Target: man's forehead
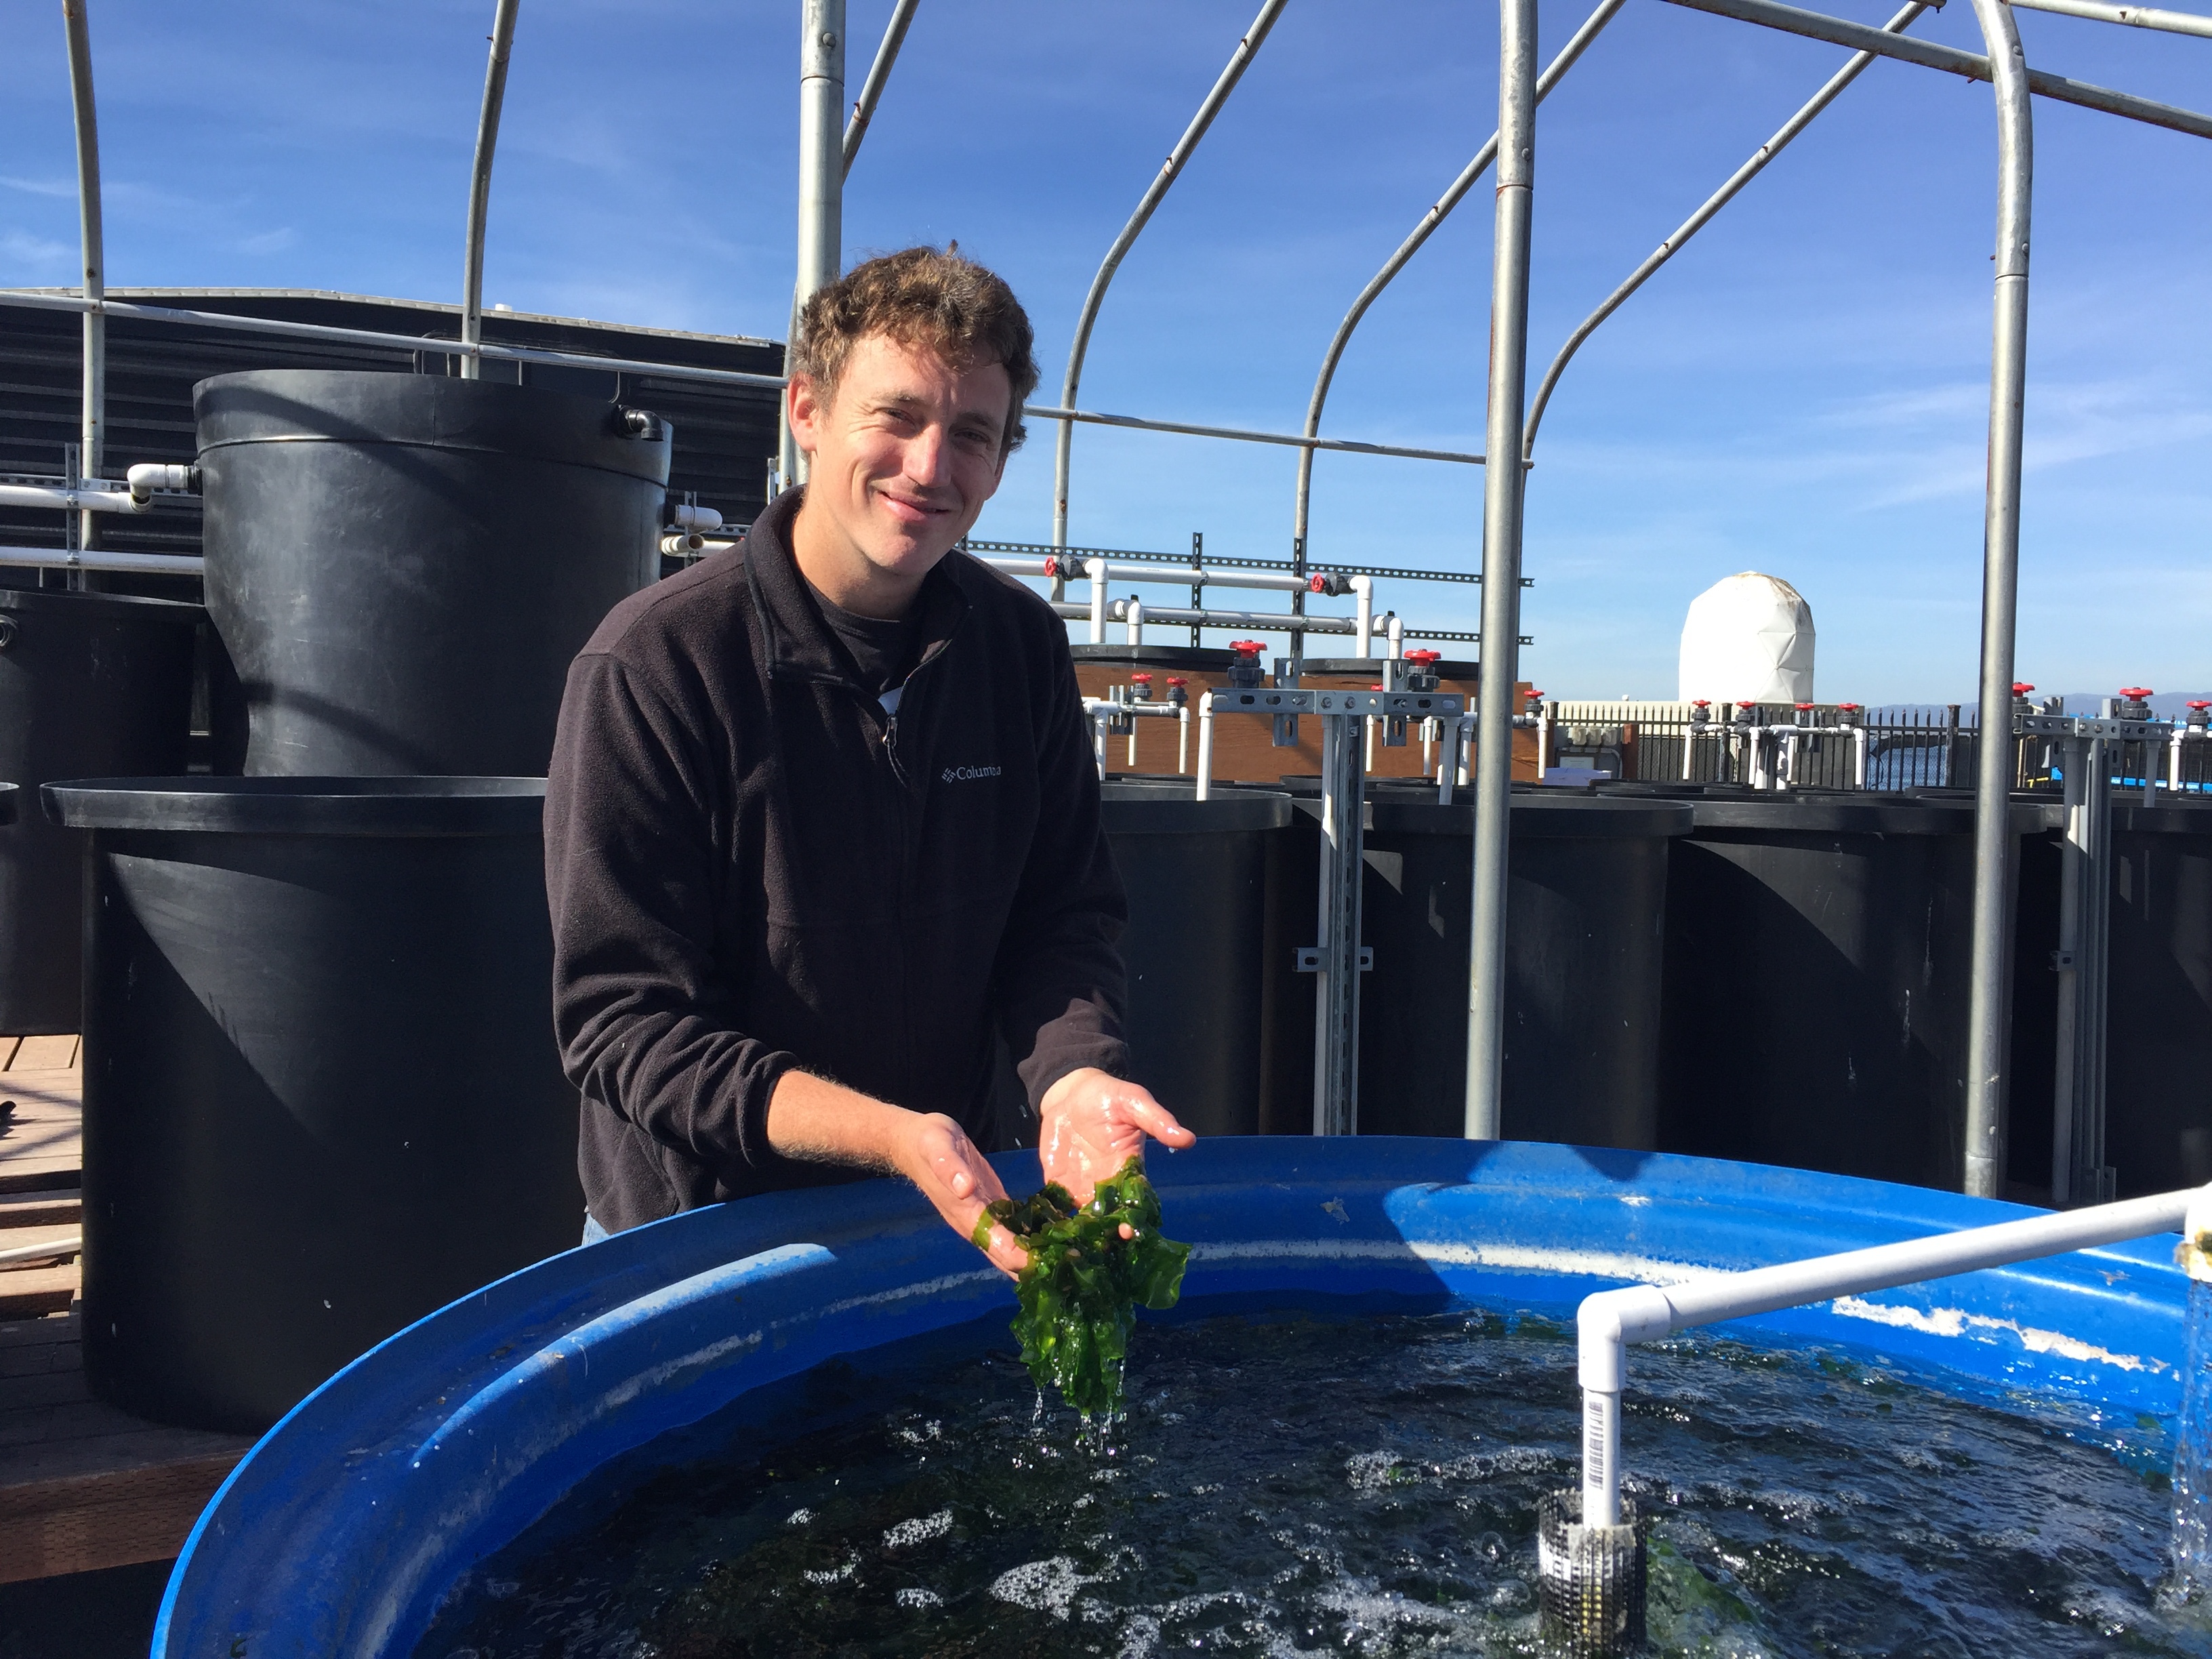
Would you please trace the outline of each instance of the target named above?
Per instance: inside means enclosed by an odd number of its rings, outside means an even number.
[[[850,383],[856,368],[867,380],[871,395],[898,401],[934,401],[940,394],[944,380],[958,381],[955,394],[960,401],[995,415],[1005,413],[1011,400],[1011,380],[999,360],[960,362],[927,343],[908,343],[886,334],[874,334],[858,341],[847,366],[845,379]]]

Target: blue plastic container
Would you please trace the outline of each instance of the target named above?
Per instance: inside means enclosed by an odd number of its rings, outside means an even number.
[[[767,1197],[695,1212],[553,1258],[468,1297],[392,1338],[329,1381],[268,1434],[225,1484],[189,1539],[164,1601],[153,1650],[161,1657],[245,1652],[258,1659],[410,1655],[444,1591],[475,1562],[511,1540],[596,1468],[757,1388],[836,1357],[976,1321],[976,1340],[1004,1344],[1012,1288],[903,1185],[881,1182]],[[1326,1297],[1413,1307],[1474,1302],[1565,1312],[1594,1288],[1761,1265],[2017,1217],[2021,1207],[1918,1188],[1728,1163],[1532,1144],[1382,1139],[1218,1140],[1151,1160],[1171,1233],[1195,1244],[1182,1311]],[[2164,1415],[2177,1409],[2185,1284],[2169,1236],[1736,1323],[1734,1334],[1780,1345],[1820,1342],[1869,1347],[1940,1388],[2022,1389]],[[1000,1160],[1010,1182],[1035,1176],[1033,1154]]]

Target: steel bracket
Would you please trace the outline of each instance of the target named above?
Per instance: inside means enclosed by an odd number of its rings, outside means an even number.
[[[1318,973],[1323,970],[1325,946],[1297,947],[1295,953],[1295,968],[1298,973]],[[1374,965],[1373,946],[1360,946],[1358,952],[1358,969],[1363,972],[1371,971]]]

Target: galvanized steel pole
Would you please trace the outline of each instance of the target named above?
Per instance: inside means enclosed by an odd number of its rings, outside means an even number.
[[[64,0],[63,8],[71,82],[80,206],[82,295],[87,302],[99,302],[104,296],[104,240],[96,110],[85,0]],[[99,477],[104,466],[105,319],[98,311],[88,310],[82,319],[80,453],[76,470],[80,477]],[[97,545],[97,521],[91,511],[79,514],[76,546],[88,550]],[[83,586],[82,574],[72,570],[68,580],[73,588]]]
[[[843,132],[842,180],[848,175],[918,7],[919,0],[898,0]]]
[[[466,234],[461,339],[474,344],[481,340],[483,255],[491,174],[520,0],[497,0],[471,176]],[[461,378],[480,379],[481,358],[465,355],[460,358]]]
[[[1330,342],[1316,376],[1304,428],[1305,437],[1316,437],[1334,376],[1352,336],[1373,303],[1452,211],[1494,161],[1499,139],[1494,132],[1354,301]],[[1536,81],[1535,98],[1540,103],[1625,3],[1626,0],[1601,0]],[[1301,458],[1297,477],[1293,533],[1296,544],[1309,545],[1312,450]]]
[[[1534,173],[1537,0],[1501,0],[1500,101],[1486,454],[1500,459],[1485,474],[1482,635],[1477,736],[1465,1133],[1470,1139],[1498,1139],[1501,1122],[1506,915],[1514,702],[1516,677],[1524,472],[1513,460],[1522,453]]]
[[[844,169],[842,125],[846,9],[845,0],[802,0],[797,269],[791,334],[797,336],[797,320],[806,300],[817,289],[838,279],[842,264],[842,196]],[[787,427],[787,394],[781,445],[782,476],[787,483],[800,479],[803,467]]]
[[[2033,169],[2032,118],[2028,75],[2014,18],[2003,0],[1972,0],[1987,47],[1997,108],[1999,174],[1984,537],[1984,577],[1980,678],[1965,1152],[1965,1190],[1972,1195],[2002,1197],[2005,1178],[2012,854],[2008,811],[2016,769],[2012,716]]]
[[[1074,408],[1089,338],[1107,289],[1121,261],[1187,163],[1275,23],[1288,0],[1265,0],[1257,16],[1233,52],[1230,60],[1109,252],[1091,285],[1078,319],[1064,380],[1061,407]],[[1073,427],[1063,419],[1056,434],[1053,546],[1067,546],[1067,513]]]
[[[1524,440],[1530,452],[1547,403],[1564,370],[1588,337],[1681,248],[1875,60],[1875,54],[1862,51],[1850,58],[1831,79],[1576,328],[1553,359],[1530,406]],[[1912,0],[1883,26],[1885,33],[1899,33],[1917,18],[1935,0]]]

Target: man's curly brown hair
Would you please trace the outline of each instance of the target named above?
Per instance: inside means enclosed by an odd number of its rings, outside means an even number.
[[[1001,462],[1026,437],[1020,410],[1039,380],[1030,322],[1007,284],[993,271],[958,254],[957,241],[943,250],[920,246],[871,259],[816,292],[805,301],[787,358],[787,373],[806,375],[825,404],[832,402],[851,349],[864,338],[881,334],[907,348],[930,349],[957,370],[995,362],[1003,367],[1012,385],[1012,402],[1002,441]]]

